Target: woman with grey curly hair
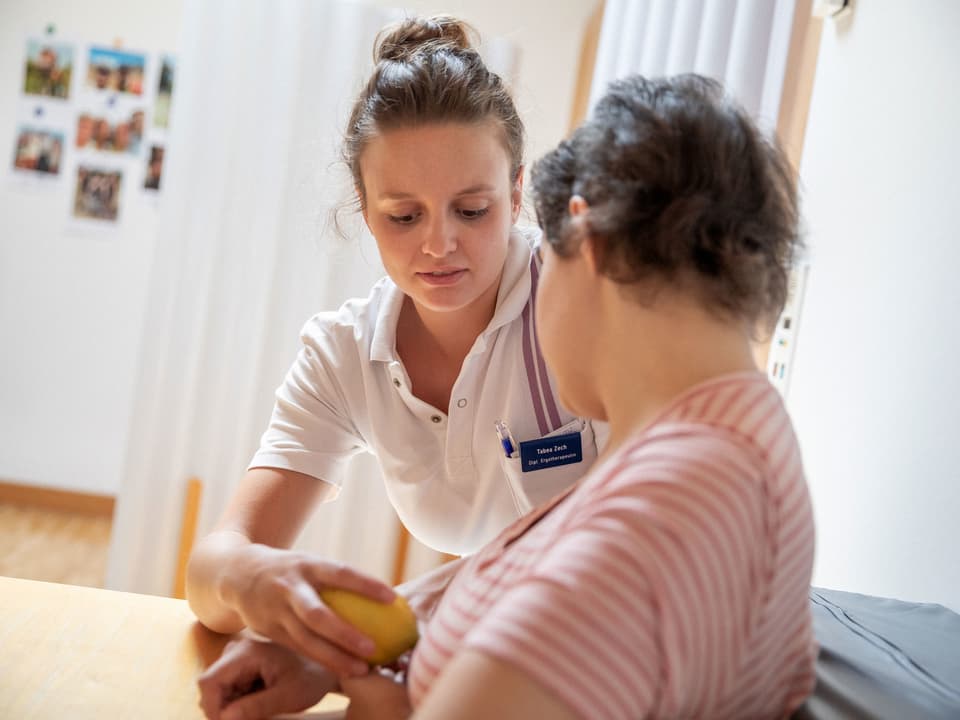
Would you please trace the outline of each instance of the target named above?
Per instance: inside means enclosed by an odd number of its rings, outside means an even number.
[[[417,717],[686,718],[784,717],[798,707],[813,687],[815,651],[808,600],[814,544],[812,512],[797,441],[780,396],[753,362],[750,338],[783,309],[790,263],[799,244],[796,190],[785,156],[714,81],[693,75],[657,80],[633,77],[613,83],[588,122],[535,166],[531,180],[544,239],[536,321],[545,357],[556,377],[562,402],[573,412],[609,422],[610,439],[597,464],[578,485],[514,525],[463,567],[433,616],[411,660],[409,687]]]
[[[580,482],[515,523],[465,563],[425,623],[403,685],[379,675],[343,680],[341,687],[351,698],[350,718],[445,718],[786,718],[813,689],[816,648],[808,602],[814,545],[812,512],[795,433],[779,394],[754,364],[750,340],[759,324],[776,316],[783,305],[790,262],[798,245],[796,188],[783,156],[714,82],[693,75],[661,80],[633,77],[613,84],[588,122],[535,166],[532,189],[545,237],[535,315],[542,346],[564,404],[574,413],[609,422],[610,440],[594,467]],[[293,661],[285,680],[302,688],[313,681]]]

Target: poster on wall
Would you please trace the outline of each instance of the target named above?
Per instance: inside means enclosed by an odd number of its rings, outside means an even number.
[[[58,130],[29,125],[20,125],[17,129],[13,164],[16,171],[32,173],[41,176],[56,176],[60,173],[65,143],[65,132]]]
[[[162,186],[162,174],[167,142],[167,134],[170,124],[170,115],[172,104],[176,70],[176,61],[174,56],[168,53],[161,53],[158,57],[158,69],[156,77],[152,124],[149,131],[149,142],[145,160],[142,189],[147,197],[156,198]]]
[[[79,150],[94,150],[102,152],[133,155],[139,155],[144,140],[145,124],[145,110],[141,108],[126,108],[118,110],[108,107],[84,109],[77,114],[74,146]]]
[[[84,87],[102,93],[117,93],[128,96],[142,96],[146,66],[146,54],[122,49],[99,46],[91,46],[88,51]]]
[[[146,191],[159,191],[161,187],[162,172],[163,168],[164,148],[162,145],[151,145],[146,167],[143,186]]]
[[[63,169],[69,141],[70,101],[75,73],[75,44],[50,35],[29,35],[24,39],[19,86],[19,99],[10,143],[5,151],[8,175],[17,186],[48,191],[56,186],[63,175]]]
[[[114,231],[125,216],[124,207],[130,200],[130,194],[126,189],[144,161],[147,119],[152,111],[145,81],[151,64],[148,53],[119,46],[110,47],[102,44],[91,44],[84,47],[79,73],[81,79],[73,107],[72,142],[73,159],[71,173],[70,229],[74,231]]]
[[[175,70],[175,58],[168,54],[161,54],[160,59],[160,66],[156,96],[154,104],[154,113],[153,124],[155,128],[167,129],[169,125],[169,116],[172,100]]]
[[[27,39],[24,66],[24,81],[22,91],[25,95],[46,98],[69,99],[74,65],[74,45],[50,39],[32,37]]]
[[[79,163],[76,172],[76,183],[72,207],[73,216],[78,226],[94,227],[115,225],[120,217],[121,195],[124,171],[116,167],[108,168]]]
[[[17,187],[69,196],[68,229],[114,230],[125,215],[124,206],[132,201],[154,204],[163,186],[163,170],[177,68],[175,56],[168,52],[151,53],[114,44],[72,41],[57,36],[53,24],[43,32],[25,35],[18,89],[17,115],[7,151],[6,174]]]

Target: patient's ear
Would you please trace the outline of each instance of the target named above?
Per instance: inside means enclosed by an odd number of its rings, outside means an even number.
[[[596,273],[598,265],[597,260],[597,242],[591,233],[588,220],[590,208],[586,200],[581,195],[573,195],[570,199],[568,208],[572,223],[579,240],[578,251],[587,263],[592,273]]]
[[[589,206],[586,200],[580,195],[575,194],[570,197],[568,205],[568,211],[572,218],[581,218],[581,216],[585,216],[589,210]]]

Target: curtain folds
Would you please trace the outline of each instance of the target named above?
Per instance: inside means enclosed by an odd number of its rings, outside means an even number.
[[[185,479],[197,475],[205,485],[199,532],[208,530],[249,460],[268,417],[274,390],[295,353],[299,326],[312,312],[335,305],[332,297],[349,289],[362,292],[380,269],[360,261],[320,230],[324,212],[337,197],[321,180],[333,160],[340,117],[368,64],[375,31],[390,18],[390,13],[355,3],[261,2],[254,0],[188,0],[185,7],[180,66],[159,217],[159,239],[152,272],[133,417],[108,566],[109,588],[168,595],[174,578]]]
[[[772,131],[776,125],[791,34],[795,0],[607,0],[591,94],[591,107],[604,92],[610,81],[634,73],[655,77],[690,72],[695,72],[718,79],[758,121],[765,130]]]

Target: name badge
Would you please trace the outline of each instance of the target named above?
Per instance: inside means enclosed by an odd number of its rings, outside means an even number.
[[[535,440],[520,442],[520,456],[522,472],[529,472],[581,462],[583,458],[581,433],[576,432],[569,434],[545,437]]]

